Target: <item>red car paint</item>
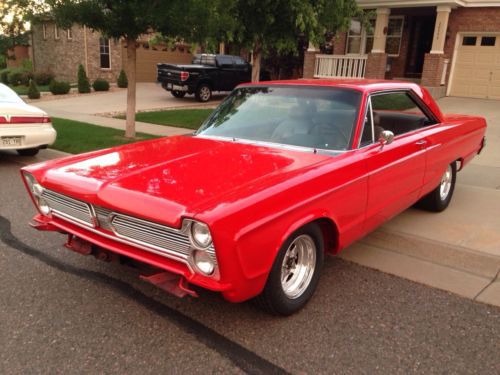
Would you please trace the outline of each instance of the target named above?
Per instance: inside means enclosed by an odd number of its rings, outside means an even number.
[[[260,293],[264,286],[277,252],[290,234],[307,223],[319,220],[325,239],[325,250],[334,254],[410,206],[437,186],[443,173],[451,162],[460,161],[460,168],[474,157],[481,148],[486,126],[483,118],[464,116],[443,116],[437,105],[426,90],[417,85],[405,82],[356,80],[302,80],[269,82],[264,85],[302,85],[314,87],[341,87],[360,91],[363,95],[352,145],[357,145],[361,135],[367,99],[371,93],[395,90],[411,90],[439,123],[394,137],[394,142],[381,148],[378,143],[359,149],[355,147],[336,156],[190,136],[162,138],[42,163],[24,168],[44,187],[80,200],[179,229],[184,218],[192,218],[208,224],[212,235],[220,271],[220,279],[203,276],[190,270],[185,264],[99,235],[60,218],[37,215],[34,219],[42,224],[44,230],[58,229],[115,252],[182,276],[189,282],[222,293],[227,300],[235,302],[246,300]]]

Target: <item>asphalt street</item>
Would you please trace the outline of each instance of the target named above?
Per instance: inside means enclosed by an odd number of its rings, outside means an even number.
[[[73,253],[63,248],[64,235],[35,231],[28,226],[34,208],[22,184],[19,172],[20,165],[36,160],[0,152],[0,374],[109,373],[132,374],[167,373],[236,373],[352,374],[465,373],[491,374],[500,373],[500,309],[469,300],[335,258],[327,258],[317,293],[304,310],[289,318],[268,316],[251,303],[230,304],[216,294],[203,292],[199,299],[173,297],[138,279],[133,270]]]

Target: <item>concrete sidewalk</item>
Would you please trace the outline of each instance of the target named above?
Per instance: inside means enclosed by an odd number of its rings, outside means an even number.
[[[126,89],[113,92],[78,96],[69,98],[44,101],[31,103],[45,111],[51,116],[89,123],[105,127],[109,127],[125,131],[125,120],[112,118],[110,114],[117,113],[124,113],[126,109]],[[216,94],[209,103],[198,103],[192,95],[181,99],[175,98],[158,84],[152,83],[137,83],[137,100],[136,107],[137,111],[165,110],[172,109],[203,108],[213,108],[224,98],[224,94]],[[193,130],[146,123],[136,122],[136,131],[161,136],[169,136],[192,133]]]

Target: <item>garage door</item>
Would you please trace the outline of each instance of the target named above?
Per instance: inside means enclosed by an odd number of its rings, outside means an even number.
[[[141,43],[137,49],[137,59],[136,78],[138,82],[156,82],[156,73],[157,69],[156,66],[158,63],[187,64],[191,63],[193,55],[188,52],[187,48],[181,50],[176,48],[173,52],[170,48],[164,47],[152,47],[147,44],[149,43]],[[122,52],[123,62],[123,66],[126,66],[126,59],[127,53],[125,47]]]
[[[467,34],[462,36],[458,46],[449,95],[478,98],[500,99],[500,34],[482,35]]]

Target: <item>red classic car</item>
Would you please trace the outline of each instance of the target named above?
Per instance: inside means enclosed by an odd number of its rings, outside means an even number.
[[[40,230],[57,231],[67,234],[66,248],[99,258],[139,264],[145,279],[177,295],[196,295],[193,285],[222,293],[228,301],[238,302],[256,297],[273,313],[288,315],[302,308],[313,294],[318,282],[325,254],[334,254],[415,203],[431,211],[445,210],[452,196],[457,172],[483,149],[486,124],[484,118],[456,115],[444,116],[425,89],[408,82],[351,80],[299,80],[240,85],[214,112],[193,135],[157,139],[37,164],[22,169],[23,178],[38,211],[31,225]]]

